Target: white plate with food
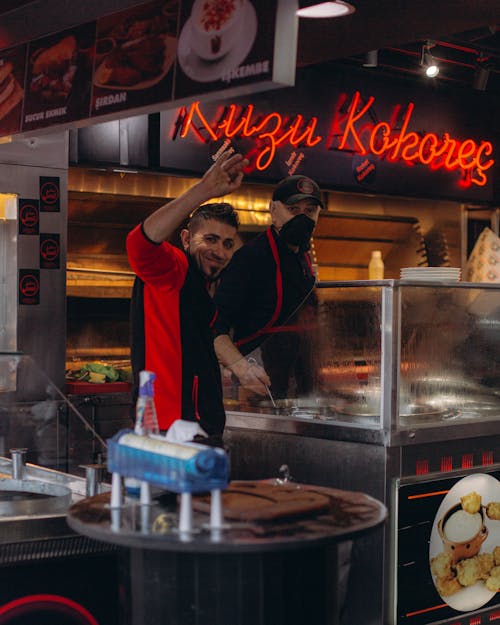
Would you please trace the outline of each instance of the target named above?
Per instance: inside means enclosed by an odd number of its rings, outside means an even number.
[[[190,17],[186,22],[179,37],[178,56],[179,63],[183,71],[189,78],[198,82],[211,82],[222,79],[226,73],[239,66],[249,53],[253,45],[257,31],[257,18],[255,10],[251,3],[247,1],[245,11],[243,32],[237,43],[227,54],[213,61],[208,61],[199,57],[193,49],[190,42],[193,36],[192,18]]]
[[[158,34],[126,42],[116,47],[101,61],[94,74],[94,83],[96,87],[115,90],[143,90],[152,87],[160,82],[167,74],[171,68],[176,55],[177,40],[174,36]]]
[[[437,591],[443,600],[453,609],[463,612],[475,610],[486,604],[500,588],[500,483],[494,476],[482,473],[477,473],[459,480],[448,492],[441,503],[434,519],[429,546],[429,562],[432,578]]]

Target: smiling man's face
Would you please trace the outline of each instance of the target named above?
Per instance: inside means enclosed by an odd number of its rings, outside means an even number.
[[[183,230],[181,234],[181,238],[184,249],[194,259],[202,273],[210,280],[215,280],[219,277],[220,273],[230,261],[235,250],[237,231],[235,227],[220,221],[213,219],[208,219],[198,223],[195,231]]]

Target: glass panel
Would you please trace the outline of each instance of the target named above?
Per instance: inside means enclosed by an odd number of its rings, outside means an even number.
[[[334,406],[337,420],[376,425],[380,424],[381,380],[381,300],[382,289],[378,287],[332,288],[318,289],[318,294],[321,303],[318,316],[318,325],[314,355],[317,371],[319,388],[322,395],[327,396]]]
[[[17,221],[0,219],[0,350],[16,351],[17,346],[17,236]],[[4,379],[4,383],[8,376],[0,368],[0,377]]]
[[[500,395],[498,391],[500,376],[500,302],[499,291],[494,289],[429,287],[424,286],[412,287],[402,287],[401,330],[400,423],[400,427],[424,425],[434,422],[442,425],[459,421],[493,419],[500,415]]]
[[[223,372],[225,405],[228,410],[282,415],[305,419],[317,419],[380,425],[381,288],[332,288],[319,285],[314,293],[286,325],[267,333],[268,338],[248,358],[265,369],[271,380],[269,390],[260,388],[262,395],[242,386],[227,368]]]
[[[92,416],[82,414],[80,410],[47,376],[29,356],[13,352],[9,353],[3,352],[0,356],[0,456],[9,456],[9,450],[13,448],[26,448],[26,461],[49,468],[84,475],[80,465],[98,462],[105,456],[106,444],[104,438],[94,426]]]

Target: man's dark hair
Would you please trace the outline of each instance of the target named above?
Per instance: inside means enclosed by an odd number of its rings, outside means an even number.
[[[239,221],[237,213],[233,206],[228,203],[221,202],[219,203],[211,203],[200,206],[192,215],[187,226],[190,231],[196,230],[199,224],[203,220],[215,220],[229,225],[237,229],[239,225]]]

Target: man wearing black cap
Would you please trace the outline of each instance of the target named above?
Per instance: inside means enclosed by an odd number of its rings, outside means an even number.
[[[215,296],[215,301],[219,312],[215,327],[216,332],[215,347],[219,361],[237,377],[242,385],[265,396],[272,381],[264,368],[243,358],[262,344],[265,339],[276,333],[276,329],[286,323],[311,293],[315,283],[315,278],[309,256],[310,240],[323,205],[319,187],[312,179],[301,175],[293,175],[282,180],[275,189],[269,207],[273,225],[237,251],[226,270]]]

